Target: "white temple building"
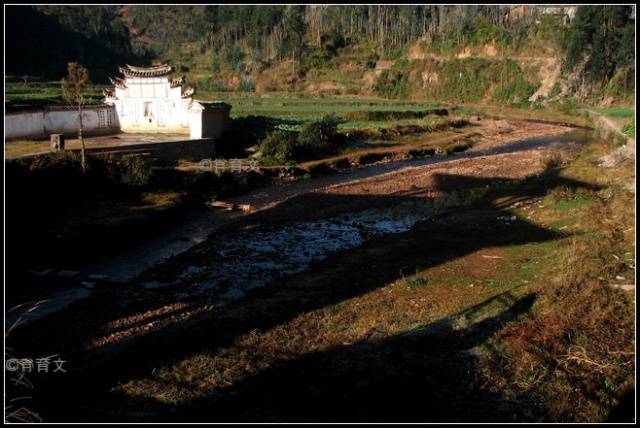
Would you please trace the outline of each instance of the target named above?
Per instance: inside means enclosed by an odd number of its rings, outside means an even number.
[[[168,64],[149,67],[137,67],[129,65],[118,68],[124,77],[110,79],[115,87],[113,91],[104,90],[105,103],[115,106],[120,128],[124,131],[147,131],[188,132],[192,138],[220,137],[230,124],[229,117],[230,105],[220,102],[205,102],[193,100],[194,89],[185,85],[184,76],[171,78],[172,68]]]
[[[232,106],[223,102],[206,102],[193,99],[194,89],[185,85],[184,77],[171,78],[172,67],[165,65],[146,67],[127,66],[118,68],[124,77],[110,79],[115,86],[113,90],[103,90],[104,102],[98,105],[85,105],[83,109],[83,121],[85,135],[102,135],[120,132],[141,132],[145,133],[168,132],[189,135],[191,139],[220,138],[231,123],[229,115]],[[5,111],[5,140],[14,140],[24,138],[47,138],[52,134],[63,134],[71,136],[77,134],[78,122],[77,109],[73,106],[18,106]]]

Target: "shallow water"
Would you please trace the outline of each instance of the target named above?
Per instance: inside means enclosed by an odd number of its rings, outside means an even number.
[[[249,290],[263,286],[281,276],[306,271],[312,261],[322,260],[333,253],[357,247],[369,240],[384,235],[408,231],[418,222],[428,218],[438,211],[429,201],[404,203],[389,207],[369,210],[353,214],[346,214],[319,221],[303,222],[271,230],[249,231],[241,231],[215,246],[215,262],[209,266],[188,267],[184,272],[193,271],[194,275],[184,274],[180,276],[181,280],[191,277],[195,278],[194,294],[211,296],[216,295],[228,300],[242,297]]]

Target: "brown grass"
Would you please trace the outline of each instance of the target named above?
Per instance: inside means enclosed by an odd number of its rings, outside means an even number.
[[[573,237],[565,250],[559,253],[559,266],[551,272],[546,283],[539,287],[540,298],[533,316],[508,326],[494,338],[503,357],[489,360],[489,379],[517,396],[525,393],[538,395],[541,409],[540,419],[548,421],[606,421],[610,411],[617,406],[629,391],[634,389],[634,314],[632,296],[609,286],[618,275],[623,275],[628,283],[636,283],[628,258],[626,262],[621,255],[633,250],[633,197],[621,187],[621,183],[633,169],[629,162],[618,171],[608,170],[605,174],[591,163],[592,159],[609,144],[602,143],[585,151],[586,156],[563,171],[567,175],[599,177],[596,181],[609,186],[600,192],[594,192],[595,203],[583,209],[585,215],[580,218],[580,232]],[[568,197],[565,190],[561,189],[549,195],[548,202]],[[547,213],[546,220],[551,220],[553,213]]]

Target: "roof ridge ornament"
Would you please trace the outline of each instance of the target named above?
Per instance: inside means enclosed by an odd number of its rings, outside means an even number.
[[[126,77],[160,77],[167,76],[172,73],[172,68],[169,64],[164,64],[156,66],[144,67],[132,66],[127,63],[125,67],[119,66],[118,68],[120,72]]]
[[[109,77],[110,82],[116,87],[121,89],[125,89],[128,87],[127,86],[123,79],[119,77],[117,77],[113,78]]]

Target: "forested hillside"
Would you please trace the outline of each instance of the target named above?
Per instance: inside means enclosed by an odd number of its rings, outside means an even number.
[[[10,6],[6,8],[5,31],[6,42],[5,53],[5,66],[7,74],[15,74],[59,79],[66,72],[67,62],[78,61],[87,65],[90,69],[94,80],[105,80],[108,75],[112,74],[117,64],[127,61],[149,60],[143,51],[134,52],[129,30],[120,16],[119,9],[113,6]]]
[[[398,98],[422,97],[471,102],[490,100],[499,102],[520,103],[572,95],[598,102],[633,98],[635,14],[630,6],[579,6],[573,15],[560,8],[492,6],[285,6],[204,6],[12,6],[7,8],[7,72],[60,78],[67,60],[78,60],[88,65],[94,79],[102,80],[124,62],[143,64],[155,61],[168,61],[187,76],[198,89],[208,91],[234,90],[263,92],[278,91],[357,95],[364,94]]]

